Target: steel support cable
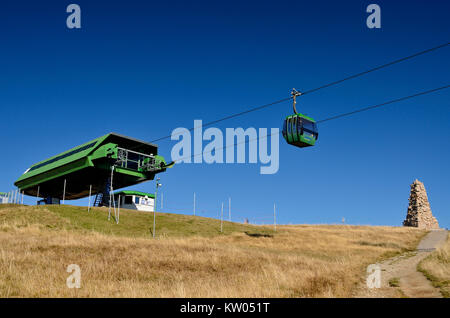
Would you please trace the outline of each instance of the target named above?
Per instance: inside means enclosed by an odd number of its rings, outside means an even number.
[[[319,120],[317,123],[321,123],[344,117],[369,110],[377,108],[402,101],[424,95],[439,91],[450,87],[450,85],[446,85],[444,86],[429,90],[420,92],[415,94],[399,98],[392,100],[379,104],[371,106],[370,106],[353,111],[332,116],[331,117]]]
[[[244,111],[224,117],[213,121],[202,124],[202,127],[206,127],[214,124],[220,122],[237,117],[241,116],[245,114],[259,110],[287,101],[291,99],[291,97],[289,97],[263,105],[248,109],[248,110]],[[152,143],[172,137],[172,135],[168,135],[151,141],[151,143]],[[197,129],[197,127],[193,127],[188,130],[191,131]],[[175,134],[175,136],[179,135],[181,134]]]
[[[340,114],[336,115],[326,118],[317,121],[317,123],[321,123],[325,122],[330,121],[362,112],[382,107],[391,104],[399,102],[417,97],[424,95],[429,94],[446,89],[450,87],[450,85],[447,85],[424,91],[418,93],[395,99],[389,101],[374,105],[358,109],[353,111]],[[252,141],[255,141],[266,138],[273,135],[280,134],[279,130],[278,132],[273,134],[269,133],[263,137],[259,137],[247,140],[234,144],[228,145],[218,148],[213,151],[222,150],[242,144],[246,144]],[[192,159],[195,157],[205,154],[203,151],[202,153],[194,154],[190,156],[184,157],[174,161],[177,162],[188,159]],[[213,153],[211,151],[206,153]]]
[[[448,42],[438,46],[418,52],[414,54],[395,60],[390,62],[359,73],[352,75],[340,80],[332,82],[310,90],[302,92],[302,95],[308,94],[325,88],[339,84],[345,81],[353,79],[370,73],[402,62],[431,52],[445,47],[450,44],[450,42]]]

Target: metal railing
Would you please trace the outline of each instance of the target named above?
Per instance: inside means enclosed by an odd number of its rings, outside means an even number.
[[[115,166],[129,169],[144,172],[148,172],[161,170],[161,167],[163,163],[161,160],[152,155],[145,154],[130,150],[118,147],[118,158],[115,164]]]

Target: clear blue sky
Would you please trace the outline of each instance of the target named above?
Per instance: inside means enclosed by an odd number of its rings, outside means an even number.
[[[450,36],[450,3],[445,1],[97,1],[2,1],[0,13],[1,48],[0,53],[0,127],[2,151],[0,158],[0,191],[10,191],[16,179],[32,164],[112,131],[149,141],[168,134],[176,127],[192,127],[194,119],[211,120],[289,96],[290,89],[307,90],[410,54],[447,42]],[[271,222],[274,201],[278,208],[278,223],[339,223],[343,216],[349,224],[400,225],[406,214],[410,184],[417,178],[425,183],[433,212],[442,226],[450,228],[450,89],[441,92],[322,124],[317,146],[305,149],[288,146],[280,135],[280,169],[276,175],[259,175],[259,164],[224,165],[178,165],[162,175],[165,212],[192,213],[192,195],[196,191],[199,215],[216,217],[222,201],[232,197],[233,219],[240,222],[246,217],[255,222]],[[448,84],[450,67],[450,47],[440,50],[319,92],[301,97],[299,109],[318,120],[333,115]],[[291,112],[291,105],[287,102],[261,111],[218,124],[217,128],[236,127],[281,127],[282,119]],[[73,31],[66,27],[66,6],[71,3],[80,4],[82,12],[82,29]],[[382,29],[366,28],[366,8],[372,2],[381,6]],[[169,158],[173,140],[159,141],[161,154]],[[156,183],[149,182],[133,188],[153,192]],[[26,198],[25,203],[35,203],[35,198]],[[70,204],[87,204],[84,199]]]

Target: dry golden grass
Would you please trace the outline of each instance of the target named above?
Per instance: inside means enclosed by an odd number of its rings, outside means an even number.
[[[89,232],[74,231],[66,219],[60,219],[61,225],[43,226],[41,218],[21,220],[21,213],[16,211],[18,222],[11,218],[0,218],[0,297],[349,297],[355,285],[364,278],[366,266],[383,258],[415,248],[424,231],[410,228],[357,226],[280,226],[272,237],[254,237],[241,233],[203,237],[199,236],[161,238],[157,239],[119,236],[97,233],[91,227]],[[69,264],[78,264],[81,268],[81,289],[69,289],[66,285],[67,274],[66,269]],[[48,222],[55,223],[54,215],[42,210],[42,218]],[[22,208],[24,214],[27,209]]]
[[[442,295],[447,298],[450,298],[450,237],[447,237],[447,240],[444,245],[439,248],[435,251],[429,256],[420,262],[418,269],[430,280],[434,287],[436,287],[440,289]]]

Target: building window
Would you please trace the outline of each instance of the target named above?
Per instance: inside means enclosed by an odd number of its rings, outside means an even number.
[[[126,196],[124,201],[124,205],[125,204],[131,205],[132,203],[132,196]]]
[[[139,202],[140,198],[136,196],[135,199],[135,204],[139,205]]]

